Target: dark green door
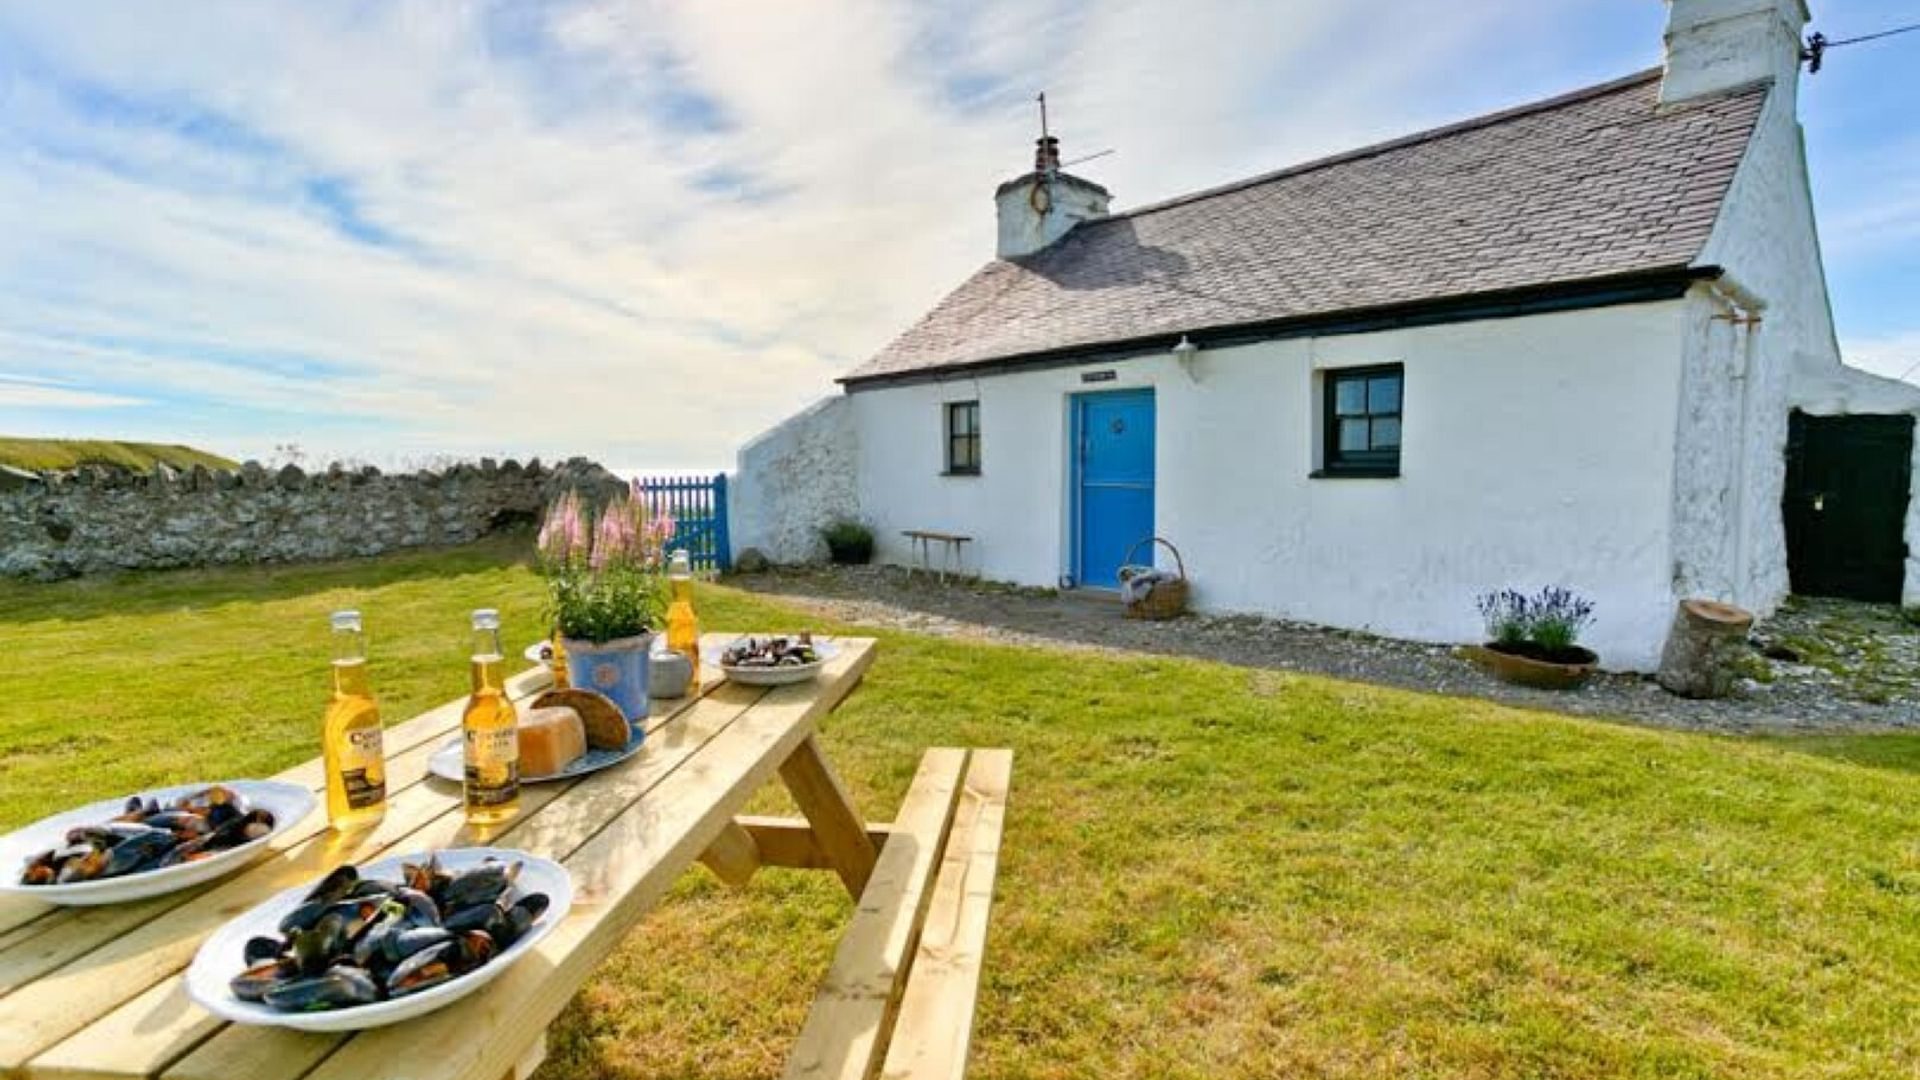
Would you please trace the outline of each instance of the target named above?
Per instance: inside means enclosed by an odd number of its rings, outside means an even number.
[[[1875,415],[1817,417],[1796,410],[1791,414],[1783,507],[1792,590],[1801,595],[1842,597],[1879,602],[1900,602],[1907,549],[1903,535],[1910,491],[1914,425],[1913,416]]]

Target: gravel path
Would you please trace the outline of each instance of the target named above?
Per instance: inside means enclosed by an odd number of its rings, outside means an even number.
[[[1692,702],[1666,693],[1647,677],[1602,674],[1578,692],[1550,692],[1510,686],[1453,656],[1448,648],[1286,621],[1243,616],[1190,616],[1162,624],[1124,619],[1115,600],[967,582],[939,584],[924,576],[907,582],[897,568],[850,568],[792,568],[730,578],[728,583],[750,591],[780,595],[826,618],[940,636],[1110,651],[1194,656],[1246,666],[1316,673],[1375,684],[1473,697],[1576,714],[1617,718],[1658,727],[1734,733],[1920,731],[1920,628],[1892,608],[1827,601],[1793,601],[1757,632],[1748,672],[1732,699]]]

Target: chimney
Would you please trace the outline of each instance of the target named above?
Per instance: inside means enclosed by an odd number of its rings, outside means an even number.
[[[1805,0],[1669,0],[1665,68],[1660,97],[1663,104],[1681,102],[1768,79],[1791,101],[1795,100],[1801,59],[1802,32],[1810,17]]]
[[[1034,171],[1000,185],[995,194],[998,223],[997,255],[1005,260],[1035,253],[1055,242],[1081,221],[1106,216],[1111,196],[1103,186],[1061,171],[1058,138],[1044,134],[1036,143]]]

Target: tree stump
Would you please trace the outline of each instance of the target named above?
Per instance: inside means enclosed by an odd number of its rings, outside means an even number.
[[[1662,688],[1687,698],[1721,698],[1730,694],[1736,673],[1731,662],[1740,652],[1755,618],[1751,613],[1732,605],[1701,599],[1689,599],[1679,603],[1664,650],[1657,678]]]

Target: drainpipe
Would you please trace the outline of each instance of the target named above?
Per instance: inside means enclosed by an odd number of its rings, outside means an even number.
[[[1739,383],[1739,407],[1734,484],[1734,577],[1732,602],[1747,605],[1749,550],[1747,504],[1750,453],[1747,444],[1750,429],[1754,338],[1756,328],[1761,325],[1764,302],[1729,278],[1723,277],[1711,284],[1715,302],[1724,311],[1713,319],[1727,321],[1738,333],[1732,377]]]

